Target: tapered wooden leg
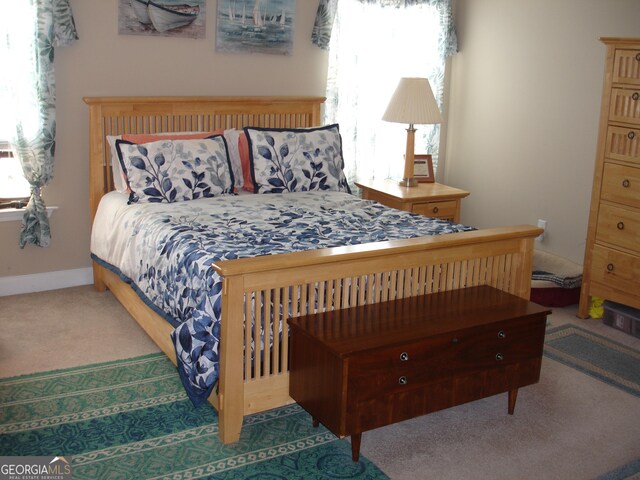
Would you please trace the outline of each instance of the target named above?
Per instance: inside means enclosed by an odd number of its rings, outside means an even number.
[[[518,390],[517,388],[515,389],[509,390],[508,395],[508,413],[512,415],[514,413],[516,401],[517,399]]]
[[[104,292],[106,289],[106,285],[103,278],[102,273],[102,267],[93,261],[93,270],[94,286],[94,290],[100,292]]]
[[[351,434],[351,438],[352,458],[353,462],[358,462],[359,460],[359,454],[361,442],[361,433]]]

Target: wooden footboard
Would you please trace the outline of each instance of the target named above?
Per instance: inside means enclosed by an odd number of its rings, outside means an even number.
[[[528,299],[530,291],[531,265],[534,238],[541,232],[538,228],[527,226],[518,226],[353,246],[218,262],[214,267],[223,278],[223,292],[219,397],[220,435],[224,442],[238,441],[243,416],[292,402],[288,392],[288,335],[282,335],[283,341],[278,341],[281,332],[287,332],[286,319],[319,311],[331,310],[424,294],[486,284]],[[263,346],[254,359],[242,352],[251,350],[251,344]]]
[[[219,410],[220,438],[226,443],[237,441],[240,435],[243,416],[292,402],[288,392],[288,336],[287,317],[366,304],[427,293],[486,284],[529,299],[533,240],[543,230],[529,226],[516,226],[412,239],[218,262],[214,267],[223,279],[219,386],[209,401]],[[319,125],[322,97],[85,97],[90,112],[90,209],[92,222],[101,197],[113,188],[105,136],[126,133],[150,133],[183,130],[209,131],[214,129],[249,126],[300,128]],[[136,293],[113,272],[94,263],[94,283],[97,290],[108,288],[175,364],[175,351],[169,335],[174,328],[140,300]],[[257,346],[254,360],[250,354],[252,344]]]

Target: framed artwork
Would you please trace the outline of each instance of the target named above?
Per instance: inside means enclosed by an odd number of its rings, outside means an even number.
[[[414,176],[418,182],[433,183],[435,180],[433,168],[433,162],[431,154],[415,154],[414,157]]]
[[[295,17],[295,0],[218,0],[217,5],[216,51],[231,53],[262,53],[280,55],[291,55],[293,50],[293,29]]]
[[[118,23],[118,34],[160,36],[197,38],[204,38],[206,33],[205,12],[206,0],[179,0],[119,0]]]

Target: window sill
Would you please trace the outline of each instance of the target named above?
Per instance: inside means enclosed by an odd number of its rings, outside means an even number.
[[[19,209],[11,208],[9,209],[4,209],[0,210],[0,222],[13,221],[21,221],[24,215],[24,209]],[[51,206],[47,208],[48,217],[50,218],[54,211],[59,208],[56,206]]]

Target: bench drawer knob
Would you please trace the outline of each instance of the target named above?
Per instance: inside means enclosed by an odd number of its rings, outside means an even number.
[[[495,357],[497,361],[502,361],[503,359],[503,354],[499,353],[497,353]]]
[[[400,355],[400,360],[403,361],[407,361],[409,360],[409,356],[407,352],[402,352]]]
[[[408,382],[408,380],[406,376],[401,376],[400,378],[399,376],[398,383],[401,385],[406,385]]]
[[[506,335],[504,331],[502,330],[501,329],[498,333],[498,338],[501,338],[502,339],[506,337]]]

